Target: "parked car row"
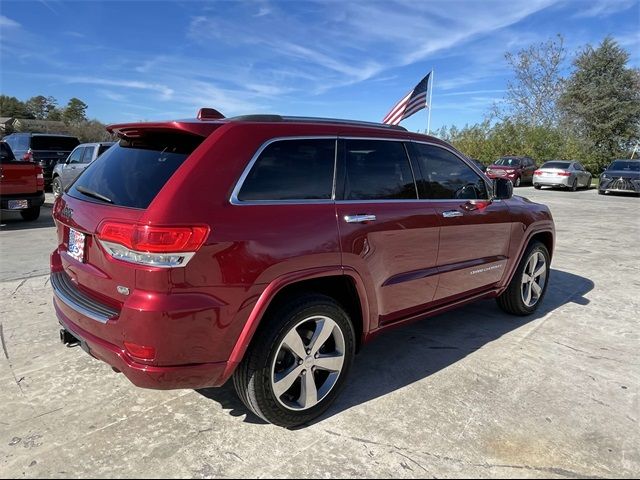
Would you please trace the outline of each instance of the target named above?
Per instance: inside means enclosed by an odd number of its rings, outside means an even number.
[[[544,187],[561,188],[573,191],[580,189],[589,189],[593,181],[593,176],[579,161],[552,160],[544,163],[541,167],[537,168],[535,162],[529,157],[507,156],[500,158],[487,167],[477,159],[468,158],[473,162],[491,179],[504,178],[510,179],[516,188],[525,183],[530,183],[537,189]],[[599,177],[598,194],[619,193],[633,193],[640,194],[640,160],[626,159],[620,159],[612,162]]]

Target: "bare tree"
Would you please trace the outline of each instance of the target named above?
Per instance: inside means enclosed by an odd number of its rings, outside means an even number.
[[[542,125],[556,125],[560,116],[557,104],[564,87],[564,80],[561,76],[561,71],[566,55],[564,40],[560,34],[554,39],[533,45],[516,53],[507,52],[504,57],[514,73],[514,79],[508,82],[508,87],[504,102],[493,107],[492,116],[500,120],[511,120],[535,126]]]

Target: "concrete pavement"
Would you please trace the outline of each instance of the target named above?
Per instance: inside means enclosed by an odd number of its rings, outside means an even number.
[[[540,311],[532,317],[516,318],[503,314],[492,301],[485,301],[391,332],[366,347],[358,357],[344,393],[324,417],[306,428],[287,430],[268,425],[248,414],[230,386],[200,391],[153,391],[138,389],[106,365],[89,357],[80,348],[68,349],[59,343],[48,278],[48,255],[56,243],[49,208],[35,225],[3,217],[0,239],[0,470],[2,477],[308,477],[534,477],[539,478],[588,477],[637,477],[640,473],[639,389],[640,385],[640,261],[639,198],[598,196],[595,191],[538,191],[526,186],[515,193],[549,204],[557,224],[557,243],[547,297]]]

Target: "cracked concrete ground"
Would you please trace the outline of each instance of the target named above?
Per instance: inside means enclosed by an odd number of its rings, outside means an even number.
[[[485,301],[388,333],[366,347],[358,357],[344,394],[323,418],[306,428],[291,431],[267,425],[247,413],[229,385],[220,389],[168,391],[141,390],[78,348],[68,350],[59,343],[48,278],[48,256],[55,243],[49,207],[34,225],[6,216],[0,232],[0,387],[0,476],[5,477],[332,477],[530,477],[534,478],[637,477],[640,473],[639,387],[640,383],[640,260],[639,198],[598,196],[594,190],[573,193],[522,188],[515,192],[550,205],[556,221],[558,241],[548,294],[540,312],[530,318],[512,318],[500,312],[492,301]]]

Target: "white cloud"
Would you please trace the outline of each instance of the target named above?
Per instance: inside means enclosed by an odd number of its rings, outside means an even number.
[[[0,27],[3,28],[19,28],[21,25],[17,22],[3,15],[0,15]]]
[[[627,10],[635,5],[636,7],[636,17],[638,16],[637,7],[637,2],[634,0],[591,0],[591,2],[578,1],[574,1],[569,4],[574,5],[577,11],[574,16],[576,18],[605,17]]]

